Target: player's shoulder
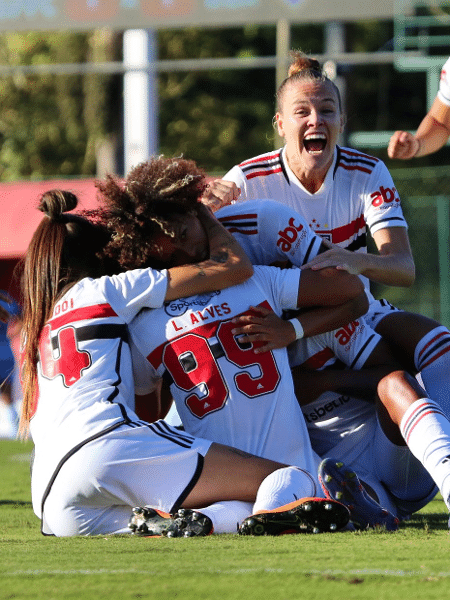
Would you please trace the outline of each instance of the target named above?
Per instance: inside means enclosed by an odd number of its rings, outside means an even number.
[[[238,202],[219,209],[215,214],[220,221],[229,220],[233,217],[249,217],[258,218],[264,215],[271,214],[275,215],[286,208],[284,205],[274,200],[266,198],[260,198],[262,199],[247,200],[244,202]]]
[[[280,149],[265,153],[243,161],[237,166],[244,175],[247,180],[253,179],[284,172],[282,156],[282,147]]]
[[[371,176],[376,171],[384,169],[387,169],[384,163],[381,159],[352,148],[337,146],[337,156],[335,166],[335,175],[347,176],[364,180]]]
[[[243,161],[237,165],[241,168],[250,168],[259,166],[267,162],[279,161],[282,153],[282,148],[275,150],[261,154]]]

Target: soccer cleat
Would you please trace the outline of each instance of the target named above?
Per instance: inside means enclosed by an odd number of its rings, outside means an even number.
[[[154,509],[147,506],[142,507],[136,507],[132,509],[132,514],[128,526],[134,535],[149,537],[162,537],[173,520],[169,514]]]
[[[333,500],[321,498],[304,498],[273,510],[261,511],[244,519],[239,528],[238,534],[259,536],[264,535],[277,535],[303,533],[314,533],[333,532],[341,529],[346,526],[349,520],[349,511],[344,505]]]
[[[183,537],[206,536],[213,534],[213,525],[211,519],[200,512],[189,509],[179,509],[173,517],[172,523],[168,527],[164,534],[167,537]]]
[[[373,499],[364,489],[356,473],[345,466],[343,462],[331,458],[325,458],[319,466],[319,480],[327,498],[339,501],[345,505],[350,511],[350,519],[357,529],[384,527],[388,531],[394,531],[398,530],[399,519]]]

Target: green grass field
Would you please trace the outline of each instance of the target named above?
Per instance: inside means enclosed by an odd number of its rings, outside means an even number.
[[[395,533],[379,531],[256,538],[224,535],[190,539],[150,539],[127,536],[61,539],[41,536],[39,520],[34,515],[30,503],[29,462],[31,444],[2,440],[0,444],[0,599],[74,599],[91,600],[140,599],[297,600],[360,600],[364,599],[397,600],[443,600],[449,596],[450,576],[449,552],[450,540],[447,525],[447,510],[441,499],[436,499]]]

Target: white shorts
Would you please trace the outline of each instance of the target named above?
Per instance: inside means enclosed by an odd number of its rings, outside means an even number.
[[[67,459],[61,468],[51,488],[44,505],[43,524],[43,533],[59,536],[94,535],[130,532],[127,526],[133,507],[148,505],[168,513],[177,510],[196,483],[201,474],[204,458],[212,442],[193,436],[168,425],[163,420],[149,425],[123,425],[119,428],[86,444]]]
[[[364,314],[364,319],[369,326],[373,329],[375,329],[379,322],[386,316],[395,312],[403,312],[402,310],[396,307],[391,304],[385,299],[381,299],[379,300],[375,300],[370,303],[369,309],[365,315]]]
[[[380,504],[400,518],[404,518],[421,509],[432,500],[438,491],[434,481],[421,463],[411,453],[407,446],[398,446],[392,443],[385,435],[379,423],[377,418],[372,418],[365,426],[359,440],[351,443],[346,438],[327,453],[328,456],[341,460],[348,467],[355,471],[361,480],[371,486],[379,497]]]

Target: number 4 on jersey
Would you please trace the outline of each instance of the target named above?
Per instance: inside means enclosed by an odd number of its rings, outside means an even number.
[[[53,355],[50,325],[46,325],[43,329],[40,341],[39,350],[43,377],[51,379],[61,375],[65,386],[69,387],[78,381],[82,375],[82,371],[91,365],[91,361],[89,353],[78,349],[75,331],[74,327],[65,327],[58,332],[59,358],[55,359]]]

